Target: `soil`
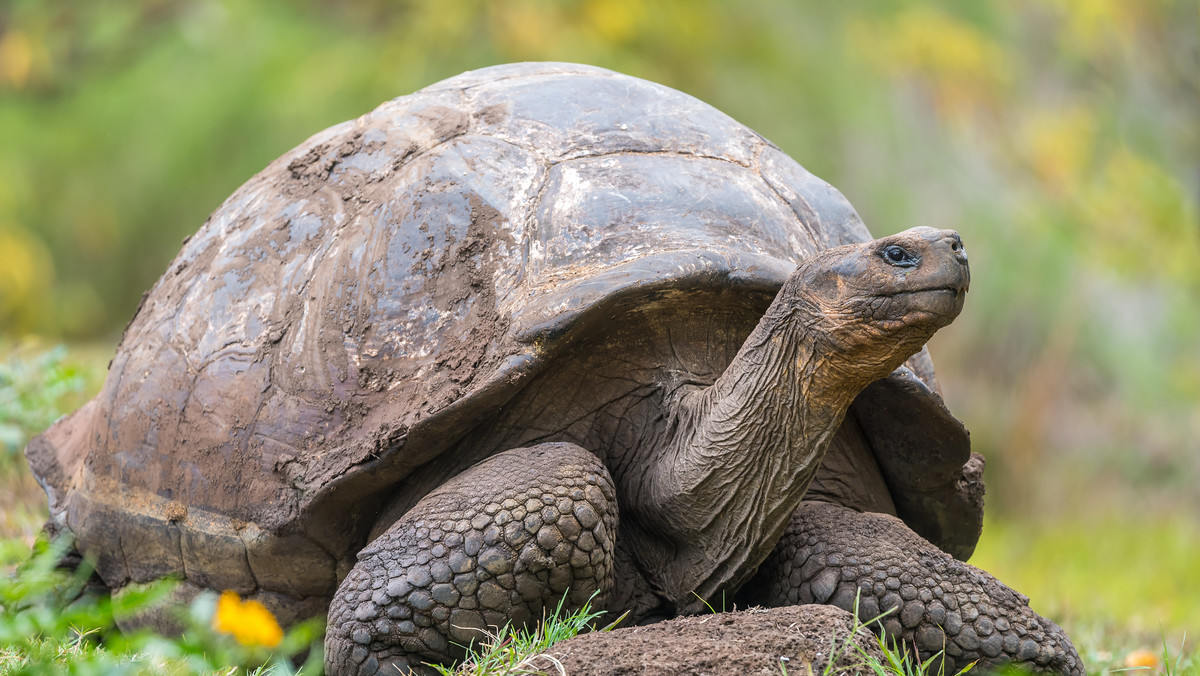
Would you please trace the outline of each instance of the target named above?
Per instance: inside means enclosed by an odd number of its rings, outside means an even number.
[[[555,645],[547,654],[562,663],[562,672],[543,657],[536,666],[548,674],[564,673],[568,676],[619,676],[632,674],[647,675],[694,676],[744,674],[766,675],[824,673],[832,649],[835,654],[835,674],[869,673],[864,664],[866,654],[884,660],[877,641],[867,628],[860,628],[849,645],[847,641],[854,623],[852,615],[836,607],[823,605],[803,605],[684,617],[642,626],[585,634]]]

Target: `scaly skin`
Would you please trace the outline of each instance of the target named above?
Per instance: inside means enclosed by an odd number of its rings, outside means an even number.
[[[445,662],[463,657],[465,645],[484,638],[482,630],[539,619],[567,595],[566,606],[578,608],[596,594],[592,604],[603,608],[612,589],[617,511],[611,477],[596,456],[570,443],[551,443],[503,452],[463,472],[430,494],[359,554],[359,561],[341,585],[330,607],[326,649],[327,674],[407,673],[427,662]]]
[[[1021,661],[1034,670],[1084,675],[1083,663],[1065,634],[1057,625],[1033,612],[1026,598],[978,568],[956,560],[911,531],[897,517],[861,512],[830,503],[804,502],[796,512],[778,545],[743,591],[745,602],[768,606],[827,603],[853,612],[857,595],[859,617],[866,621],[886,613],[880,624],[888,637],[897,637],[924,659],[945,649],[946,673],[954,673],[976,659],[983,665]]]

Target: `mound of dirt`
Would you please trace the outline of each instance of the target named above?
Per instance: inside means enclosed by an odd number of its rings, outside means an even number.
[[[609,632],[584,634],[555,645],[548,654],[561,662],[567,676],[616,676],[627,675],[714,676],[736,674],[822,674],[833,652],[836,674],[867,673],[864,654],[884,659],[877,640],[869,630],[860,628],[848,644],[854,622],[852,615],[836,607],[823,605],[805,605],[675,618],[654,624],[613,630]],[[545,673],[556,674],[558,669],[550,668]]]

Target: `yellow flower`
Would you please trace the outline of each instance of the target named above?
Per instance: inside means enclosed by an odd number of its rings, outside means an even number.
[[[278,646],[282,640],[283,632],[276,619],[270,611],[258,601],[252,600],[243,602],[235,591],[225,591],[219,599],[212,623],[213,629],[218,632],[232,635],[240,643],[247,646],[263,646],[271,648]]]
[[[1157,657],[1152,651],[1144,649],[1138,649],[1132,651],[1125,656],[1124,662],[1126,667],[1131,669],[1138,668],[1144,668],[1157,669],[1159,664]]]

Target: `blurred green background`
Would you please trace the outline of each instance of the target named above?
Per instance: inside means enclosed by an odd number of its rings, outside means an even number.
[[[1200,3],[1195,0],[1060,0],[796,2],[789,0],[509,0],[303,0],[264,2],[205,0],[7,0],[0,7],[0,437],[8,467],[5,536],[39,520],[38,491],[15,461],[26,436],[95,392],[122,326],[181,244],[233,190],[272,159],[321,129],[461,71],[521,59],[593,63],[663,83],[697,96],[757,130],[847,195],[877,236],[923,224],[960,230],[971,256],[974,280],[966,311],[932,346],[948,402],[973,432],[974,447],[987,457],[989,523],[975,561],[1033,597],[1035,606],[1091,638],[1095,661],[1147,636],[1177,640],[1200,629],[1200,62]],[[45,354],[57,342],[70,346],[65,354]]]

